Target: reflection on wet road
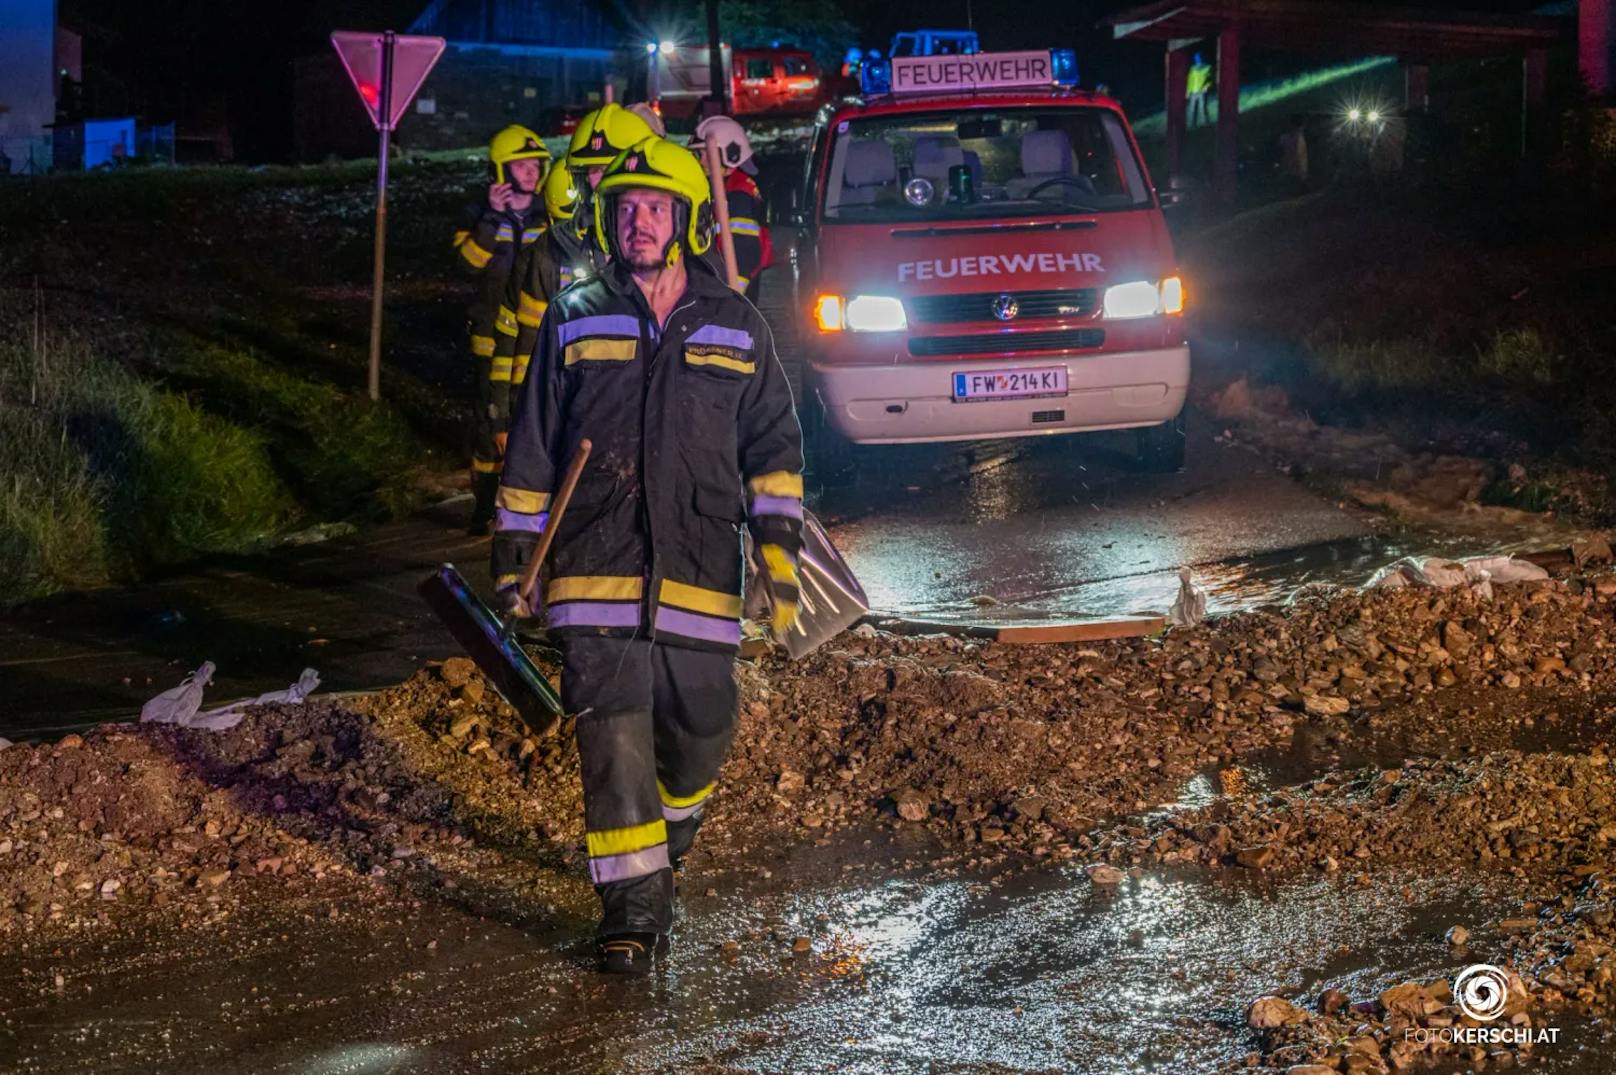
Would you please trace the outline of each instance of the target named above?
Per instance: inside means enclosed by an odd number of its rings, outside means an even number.
[[[1360,585],[1377,569],[1409,552],[1455,556],[1487,551],[1491,545],[1431,538],[1388,539],[1377,533],[1378,518],[1320,497],[1251,453],[1222,444],[1192,427],[1187,469],[1171,476],[1140,473],[1125,454],[1130,434],[1107,434],[970,446],[924,445],[863,450],[857,480],[822,492],[815,504],[878,610],[929,619],[1016,622],[1167,610],[1178,588],[1177,569],[1189,565],[1210,596],[1209,611],[1221,612],[1283,598],[1307,582]]]
[[[1239,1058],[1253,1047],[1242,1013],[1250,999],[1270,991],[1305,998],[1331,986],[1363,998],[1396,981],[1452,973],[1471,959],[1444,947],[1441,932],[1458,922],[1476,929],[1509,907],[1497,879],[1384,871],[1367,885],[1345,875],[1268,881],[1244,872],[1151,871],[1110,890],[1096,889],[1076,867],[1050,867],[1019,874],[916,867],[928,849],[913,841],[853,835],[827,847],[796,847],[768,860],[768,875],[689,875],[674,954],[656,977],[638,982],[605,981],[582,967],[592,895],[579,879],[558,917],[574,922],[535,934],[430,902],[405,922],[230,923],[77,952],[0,954],[0,1001],[9,1015],[0,1038],[21,1071],[160,1070],[171,1075],[218,1070],[232,1057],[253,1056],[255,1071],[299,1073],[768,1071],[787,1072],[1200,1072]],[[1596,1027],[1581,1027],[1558,1052],[1545,1050],[1536,1071],[1594,1072],[1608,1043]],[[39,988],[60,965],[75,968],[63,989]],[[791,952],[798,936],[811,939],[812,953]]]

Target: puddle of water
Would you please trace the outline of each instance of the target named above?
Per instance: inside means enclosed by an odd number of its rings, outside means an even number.
[[[1402,535],[1397,537],[1363,536],[1191,567],[1194,584],[1206,593],[1208,615],[1223,615],[1268,604],[1286,604],[1304,586],[1362,587],[1381,569],[1409,555],[1458,559],[1520,550],[1472,538],[1446,538]],[[1088,580],[1035,593],[1019,594],[993,605],[954,604],[905,613],[913,617],[948,623],[973,623],[1001,626],[1078,618],[1165,614],[1179,591],[1180,583],[1176,569]]]

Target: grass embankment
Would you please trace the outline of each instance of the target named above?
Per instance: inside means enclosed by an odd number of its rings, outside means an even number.
[[[471,379],[457,339],[464,292],[453,280],[447,241],[465,193],[481,177],[481,166],[459,155],[397,167],[391,205],[388,320],[381,405],[364,398],[374,163],[361,162],[307,169],[210,169],[71,176],[13,182],[0,200],[0,562],[0,603],[136,578],[150,569],[206,555],[251,552],[315,522],[383,519],[407,510],[418,500],[422,471],[459,466]]]
[[[1522,184],[1503,173],[1486,180],[1408,190],[1399,186],[1342,186],[1251,211],[1196,237],[1185,250],[1193,280],[1199,281],[1197,325],[1215,353],[1239,341],[1239,372],[1282,386],[1318,419],[1343,423],[1390,422],[1415,431],[1464,430],[1471,447],[1484,451],[1490,437],[1508,452],[1528,451],[1616,474],[1616,380],[1608,374],[1616,351],[1616,202],[1558,187],[1549,180]]]

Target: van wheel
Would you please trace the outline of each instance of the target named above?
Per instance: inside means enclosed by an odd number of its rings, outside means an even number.
[[[1182,469],[1185,463],[1186,443],[1184,411],[1180,411],[1178,415],[1163,424],[1136,430],[1136,454],[1141,469],[1153,473],[1173,473]]]

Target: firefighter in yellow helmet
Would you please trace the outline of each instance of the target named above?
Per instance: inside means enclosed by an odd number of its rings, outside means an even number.
[[[584,246],[571,224],[579,199],[575,176],[565,167],[553,167],[543,183],[542,193],[548,224],[545,234],[520,253],[495,320],[495,352],[489,371],[489,412],[493,426],[493,444],[503,459],[510,419],[511,400],[524,382],[543,315],[556,295],[575,281],[593,274],[605,257]]]
[[[549,169],[551,155],[537,134],[527,128],[513,125],[498,132],[490,142],[489,157],[493,180],[480,200],[467,208],[464,225],[453,236],[459,267],[476,279],[476,297],[468,309],[468,345],[472,356],[477,396],[472,425],[472,482],[474,505],[468,533],[486,534],[494,513],[494,496],[497,489],[500,455],[495,444],[489,385],[495,350],[497,313],[519,253],[537,240],[545,229],[544,207],[537,193]]]
[[[539,328],[536,353],[517,400],[501,485],[492,566],[506,608],[516,616],[536,612],[516,596],[516,581],[549,523],[548,508],[560,474],[583,437],[594,445],[575,492],[574,509],[563,517],[542,591],[551,635],[562,645],[562,702],[576,718],[590,875],[602,902],[600,968],[612,973],[645,973],[672,925],[673,872],[690,849],[736,727],[734,667],[742,608],[741,524],[748,526],[766,569],[760,577],[774,599],[776,633],[789,629],[796,616],[802,519],[801,437],[787,381],[763,317],[720,279],[705,258],[714,227],[708,177],[690,151],[655,137],[629,148],[603,173],[593,206],[598,242],[612,257],[599,274],[569,287],[551,302]]]
[[[573,175],[579,196],[578,212],[574,214],[573,225],[580,239],[596,245],[590,237],[593,220],[589,207],[592,193],[607,168],[627,149],[657,135],[642,116],[616,103],[608,103],[580,120],[569,145],[566,166]]]

